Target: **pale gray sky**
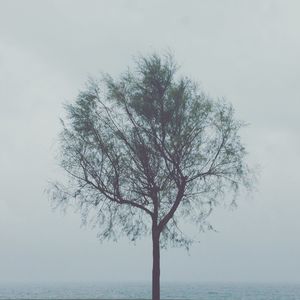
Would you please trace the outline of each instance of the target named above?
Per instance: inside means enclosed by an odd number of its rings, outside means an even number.
[[[300,203],[299,199],[300,179],[299,171],[300,163],[300,102],[299,89],[300,67],[300,2],[291,0],[207,1],[4,1],[0,3],[0,246],[0,281],[17,281],[130,280],[151,280],[151,245],[148,237],[135,246],[124,240],[114,243],[98,243],[95,231],[81,228],[79,215],[70,213],[64,216],[58,212],[53,213],[44,191],[48,180],[60,175],[55,159],[56,139],[59,129],[59,117],[63,115],[62,103],[73,99],[89,75],[96,75],[102,71],[117,75],[132,63],[132,55],[171,49],[185,74],[200,82],[205,91],[214,97],[223,96],[233,103],[238,117],[251,124],[241,134],[249,151],[249,161],[262,167],[258,189],[251,199],[241,198],[237,210],[219,209],[209,218],[218,231],[200,235],[201,244],[195,244],[189,255],[182,249],[171,249],[162,253],[162,280],[203,281],[300,281]]]

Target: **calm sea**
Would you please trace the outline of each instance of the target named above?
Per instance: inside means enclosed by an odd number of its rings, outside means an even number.
[[[91,283],[45,284],[39,284],[0,284],[0,299],[149,299],[151,294],[151,289],[149,283]],[[300,300],[300,284],[207,284],[193,283],[162,283],[161,294],[161,299],[187,299],[210,300],[290,300]]]

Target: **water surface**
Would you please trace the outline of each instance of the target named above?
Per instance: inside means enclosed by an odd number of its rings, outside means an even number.
[[[0,284],[0,299],[151,299],[151,285],[148,283],[119,283],[115,282],[113,283],[57,283],[11,284]],[[207,284],[201,283],[162,283],[161,292],[161,299],[168,299],[215,300],[300,300],[300,284],[255,284],[211,283]]]

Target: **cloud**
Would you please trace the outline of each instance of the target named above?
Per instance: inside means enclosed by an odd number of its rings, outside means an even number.
[[[299,164],[300,144],[298,137],[300,104],[298,88],[300,53],[298,1],[291,1],[287,4],[281,1],[226,1],[226,3],[214,1],[191,1],[187,3],[180,1],[116,1],[110,2],[90,1],[86,2],[64,1],[2,1],[0,5],[0,135],[1,139],[0,160],[0,236],[1,240],[0,257],[1,263],[0,280],[97,280],[113,278],[117,272],[120,279],[150,279],[151,251],[147,240],[142,241],[135,247],[122,240],[119,244],[100,245],[95,237],[96,233],[80,229],[80,217],[71,213],[64,218],[58,213],[52,213],[44,191],[48,179],[61,175],[55,162],[56,140],[59,129],[58,118],[63,114],[62,103],[73,100],[89,75],[97,75],[101,71],[117,75],[132,63],[132,55],[171,49],[182,68],[182,72],[201,82],[201,86],[214,97],[225,97],[233,103],[238,117],[250,123],[242,135],[249,151],[249,159],[262,165],[262,172],[258,190],[251,201],[241,199],[239,208],[233,212],[219,210],[211,218],[220,233],[201,235],[202,244],[194,246],[190,257],[180,250],[171,250],[163,255],[163,278],[167,280],[296,280],[299,276],[300,268],[295,269],[296,249],[299,253],[300,244],[295,237],[299,235],[300,222],[297,215],[300,205],[297,201],[299,176],[297,168]],[[181,273],[174,269],[174,259],[182,266]],[[132,265],[138,259],[140,264]],[[34,265],[33,272],[27,272]]]

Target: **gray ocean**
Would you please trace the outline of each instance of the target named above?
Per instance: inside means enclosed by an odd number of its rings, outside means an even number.
[[[150,299],[151,293],[151,287],[149,283],[117,283],[112,283],[52,283],[43,284],[39,283],[29,284],[0,284],[0,299]],[[161,283],[161,299],[181,299],[216,300],[293,300],[300,299],[300,284],[253,284],[211,283],[207,284],[201,283],[169,283]]]

